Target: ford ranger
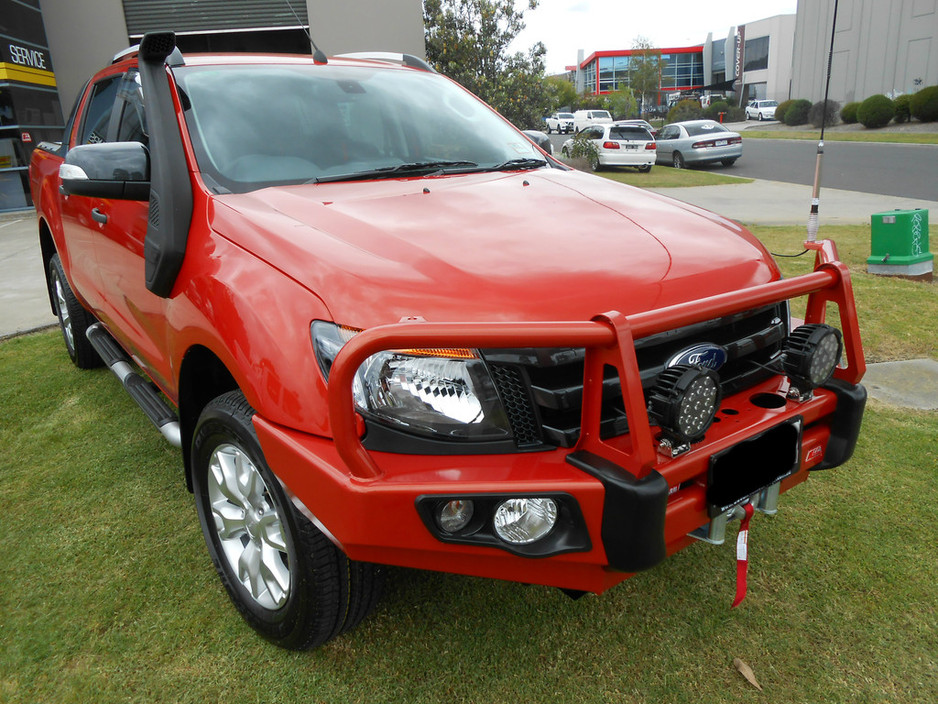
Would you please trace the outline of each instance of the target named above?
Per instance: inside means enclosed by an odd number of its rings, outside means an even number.
[[[849,274],[829,241],[809,244],[817,263],[812,273],[784,280],[768,251],[744,228],[712,213],[568,168],[543,152],[489,107],[420,60],[404,55],[326,57],[180,54],[172,32],[149,35],[88,81],[67,123],[64,140],[35,149],[29,173],[51,303],[71,359],[80,369],[106,364],[168,441],[178,446],[209,554],[232,603],[259,634],[288,649],[315,647],[357,625],[377,603],[387,564],[559,587],[572,594],[600,593],[696,541],[720,543],[733,519],[778,511],[779,496],[820,470],[841,466],[853,453],[865,401],[863,356]],[[804,321],[793,320],[789,300],[804,299]]]

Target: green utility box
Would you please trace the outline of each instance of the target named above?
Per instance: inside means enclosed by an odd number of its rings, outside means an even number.
[[[926,280],[931,280],[933,276],[934,255],[929,250],[929,237],[928,210],[917,209],[913,210],[895,210],[871,215],[871,256],[867,259],[868,273],[905,277]]]

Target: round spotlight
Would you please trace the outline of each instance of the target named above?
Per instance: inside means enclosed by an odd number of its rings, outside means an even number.
[[[464,499],[458,499],[449,501],[441,505],[439,509],[437,519],[440,529],[447,533],[455,533],[461,530],[467,526],[472,518],[474,511],[474,504],[472,500]]]
[[[793,386],[803,393],[809,392],[827,382],[831,377],[841,356],[842,344],[840,331],[828,325],[822,324],[810,324],[800,326],[789,335],[784,346],[783,367]]]
[[[682,443],[699,441],[711,424],[722,397],[718,373],[711,370],[691,365],[677,365],[660,372],[657,382],[649,397],[649,413],[666,433]]]
[[[558,515],[558,507],[554,500],[547,498],[513,498],[502,502],[496,510],[493,522],[496,534],[506,542],[519,545],[531,543],[548,535],[556,523]]]

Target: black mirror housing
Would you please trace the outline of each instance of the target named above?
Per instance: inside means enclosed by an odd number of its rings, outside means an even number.
[[[149,198],[150,184],[150,173],[149,154],[147,148],[139,142],[108,142],[77,146],[68,151],[64,163],[60,168],[60,176],[64,193],[72,195],[127,200],[145,200]]]

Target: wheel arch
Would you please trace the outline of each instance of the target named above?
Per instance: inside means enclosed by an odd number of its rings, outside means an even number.
[[[46,284],[46,289],[51,310],[55,313],[55,305],[49,279],[49,263],[53,256],[57,251],[53,236],[50,227],[44,218],[39,218],[39,242]]]
[[[195,428],[202,411],[211,400],[223,394],[240,388],[234,377],[219,357],[207,347],[197,344],[189,348],[183,358],[179,375],[178,407],[182,444],[186,485],[190,492],[193,490],[191,468],[190,448]]]

